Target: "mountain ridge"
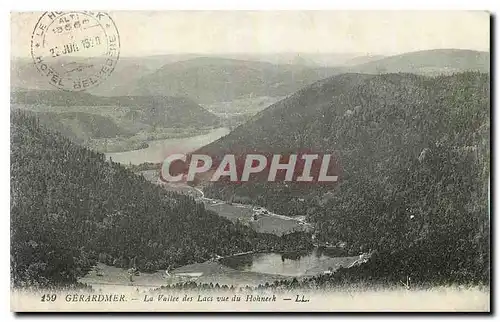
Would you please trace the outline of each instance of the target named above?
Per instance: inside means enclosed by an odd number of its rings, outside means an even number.
[[[205,185],[204,192],[207,197],[236,201],[250,198],[255,203],[279,214],[291,216],[304,216],[316,227],[315,240],[333,245],[344,245],[351,253],[379,251],[388,258],[380,258],[377,265],[384,262],[390,263],[377,278],[394,281],[406,276],[419,281],[437,281],[441,283],[471,281],[488,281],[488,209],[490,102],[489,74],[477,72],[464,72],[446,76],[432,77],[405,73],[374,75],[358,74],[344,74],[319,81],[260,112],[253,120],[240,126],[228,135],[196,151],[213,157],[231,153],[237,156],[255,152],[290,153],[305,149],[327,153],[334,153],[342,169],[336,186],[307,185],[291,182],[249,182],[238,185],[228,185],[221,181]],[[397,254],[399,261],[392,260],[389,254]]]
[[[138,111],[146,114],[142,120],[151,123],[159,124],[172,127],[195,126],[216,126],[220,124],[220,119],[190,99],[183,97],[161,96],[142,96],[138,97],[130,96],[98,96],[84,92],[73,92],[42,90],[31,90],[29,91],[19,91],[11,92],[11,104],[38,105],[45,105],[62,107],[67,106],[91,106],[95,107],[104,106],[117,106],[130,107]]]
[[[76,145],[59,133],[43,126],[36,117],[18,110],[11,112],[11,162],[10,167],[11,183],[10,221],[12,286],[17,287],[55,287],[78,287],[77,278],[85,275],[97,261],[125,269],[134,268],[147,272],[164,270],[211,259],[215,254],[228,255],[239,252],[308,247],[310,236],[302,234],[292,234],[282,237],[254,232],[250,227],[236,224],[209,211],[191,197],[170,192],[106,158],[104,154]]]
[[[190,97],[202,103],[206,103],[231,100],[247,96],[284,96],[327,75],[334,72],[333,69],[323,68],[314,68],[298,65],[279,65],[265,62],[224,58],[201,57],[164,65],[153,73],[144,76],[135,81],[131,89],[123,89],[125,95],[153,95],[162,92],[172,95],[178,95]]]

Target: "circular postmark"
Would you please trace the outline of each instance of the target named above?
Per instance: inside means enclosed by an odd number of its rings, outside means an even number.
[[[120,47],[120,40],[118,31],[114,22],[109,15],[103,12],[77,11],[73,12],[45,12],[39,19],[33,31],[31,42],[31,52],[34,64],[43,77],[52,85],[60,89],[70,91],[82,91],[97,85],[107,78],[113,71],[119,59]]]

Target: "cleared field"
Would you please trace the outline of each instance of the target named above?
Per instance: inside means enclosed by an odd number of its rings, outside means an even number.
[[[260,273],[239,271],[220,264],[217,262],[208,261],[203,263],[197,263],[184,266],[176,269],[170,272],[170,276],[163,271],[158,271],[154,273],[141,273],[137,276],[133,276],[133,281],[131,282],[127,270],[99,263],[96,266],[99,272],[100,276],[97,275],[96,269],[89,272],[86,276],[79,279],[79,282],[87,284],[91,286],[97,291],[123,290],[132,292],[137,290],[142,291],[158,288],[163,285],[166,285],[189,281],[195,281],[198,283],[215,283],[238,286],[256,286],[262,283],[274,281],[288,277],[273,274],[264,274]],[[194,276],[189,276],[190,272]],[[200,276],[196,276],[197,272]]]
[[[109,285],[113,287],[118,285],[129,286],[155,287],[166,284],[165,281],[165,275],[163,272],[147,273],[141,273],[137,276],[133,276],[133,282],[130,282],[130,279],[129,275],[125,269],[109,266],[98,262],[95,269],[89,272],[86,276],[79,279],[80,282],[92,285]],[[97,272],[97,271],[99,271],[99,276]]]
[[[266,233],[270,233],[278,235],[282,235],[296,231],[302,231],[306,229],[303,224],[296,220],[292,219],[285,219],[280,217],[268,216],[264,216],[255,221],[251,222],[250,225],[252,228],[259,232]]]
[[[232,285],[236,287],[251,286],[257,286],[260,284],[268,282],[270,283],[279,280],[284,279],[289,277],[273,274],[267,274],[263,273],[239,271],[220,264],[221,263],[207,261],[207,262],[188,265],[179,268],[173,271],[172,274],[199,273],[203,274],[194,280],[198,283],[210,283],[222,285]]]
[[[259,213],[255,210],[253,205],[234,203],[230,204],[220,200],[207,198],[203,198],[201,190],[182,183],[161,183],[166,190],[173,191],[183,194],[191,195],[204,203],[206,209],[211,210],[219,215],[228,219],[234,222],[239,221],[248,225],[258,232],[280,235],[296,231],[300,231],[309,230],[312,226],[297,219],[279,215],[270,212],[264,213]],[[140,172],[145,178],[154,183],[158,183],[158,176],[159,170],[146,170]],[[257,218],[255,221],[254,214]]]
[[[249,223],[253,218],[253,211],[251,207],[239,207],[235,205],[231,205],[226,203],[220,202],[215,201],[215,203],[211,203],[213,202],[209,200],[204,202],[206,209],[213,210],[219,215],[224,217],[234,222],[240,219],[244,223]]]
[[[293,218],[288,218],[285,216],[281,216],[270,213],[264,214],[258,214],[251,205],[235,204],[228,204],[222,201],[218,201],[209,199],[204,201],[206,209],[213,210],[219,215],[224,217],[234,222],[238,220],[248,225],[258,232],[266,233],[270,233],[278,235],[282,235],[296,231],[301,231],[308,230],[311,226]],[[256,214],[257,220],[253,219]]]
[[[255,114],[273,104],[285,98],[285,96],[270,97],[268,96],[260,96],[256,97],[250,97],[238,99],[226,102],[218,102],[210,104],[204,104],[205,108],[213,113],[223,114],[222,115],[242,113]]]

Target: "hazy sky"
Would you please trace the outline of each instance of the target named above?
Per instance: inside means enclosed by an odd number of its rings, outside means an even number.
[[[485,12],[457,11],[279,11],[246,11],[187,11],[155,12],[139,11],[131,12],[119,11],[110,13],[119,31],[121,40],[121,55],[126,56],[178,53],[271,53],[276,52],[343,53],[392,54],[426,49],[443,48],[457,48],[489,51],[489,14]],[[11,13],[12,47],[11,52],[12,56],[29,56],[31,34],[41,12],[33,13]]]

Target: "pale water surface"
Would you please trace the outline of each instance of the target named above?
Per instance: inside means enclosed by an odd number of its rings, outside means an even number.
[[[250,254],[226,258],[221,261],[222,264],[234,269],[241,271],[297,277],[302,276],[310,276],[324,273],[330,270],[335,270],[341,267],[347,267],[359,258],[358,256],[346,257],[334,257],[318,249],[312,251],[295,257],[284,256],[279,253],[260,253]]]
[[[166,156],[175,153],[189,153],[218,139],[226,135],[231,131],[227,128],[217,128],[206,134],[192,137],[169,139],[156,140],[148,142],[149,146],[148,148],[122,152],[106,153],[107,160],[111,157],[113,161],[125,164],[140,164],[145,162],[162,163]]]

